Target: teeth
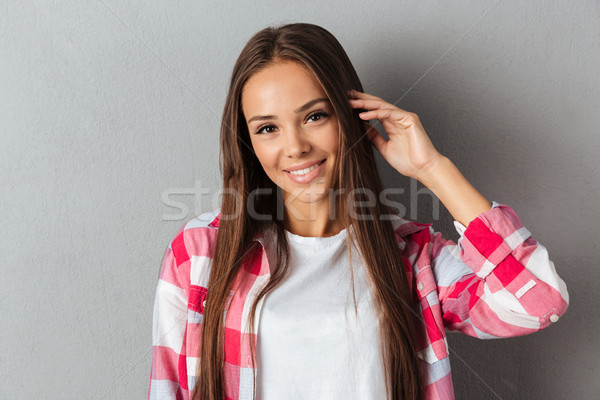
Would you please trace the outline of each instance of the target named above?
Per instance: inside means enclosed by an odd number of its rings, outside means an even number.
[[[308,168],[306,168],[301,170],[293,171],[289,171],[290,174],[299,175],[304,175],[316,168],[322,163],[320,162]]]

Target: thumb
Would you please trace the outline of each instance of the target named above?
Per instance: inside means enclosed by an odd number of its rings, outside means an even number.
[[[383,149],[387,142],[383,136],[377,131],[377,129],[367,122],[363,122],[364,128],[366,132],[367,136],[369,140],[376,148],[383,155]]]

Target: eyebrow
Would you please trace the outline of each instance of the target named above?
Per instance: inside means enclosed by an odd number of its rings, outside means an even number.
[[[308,109],[314,105],[320,102],[326,102],[330,103],[329,99],[326,97],[322,97],[324,98],[317,98],[312,100],[308,102],[302,106],[294,110],[295,113],[300,113],[307,110]],[[273,115],[266,115],[262,116],[254,116],[248,120],[248,124],[256,120],[260,121],[265,120],[277,119],[277,117]]]

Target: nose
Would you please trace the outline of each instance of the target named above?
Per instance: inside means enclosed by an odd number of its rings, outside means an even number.
[[[301,128],[295,127],[288,130],[284,136],[285,138],[285,153],[287,157],[294,158],[299,158],[310,152],[311,148],[310,143],[305,136]]]

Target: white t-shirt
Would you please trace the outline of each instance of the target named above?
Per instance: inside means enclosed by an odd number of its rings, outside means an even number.
[[[265,297],[259,320],[257,352],[257,398],[261,400],[326,399],[385,399],[385,385],[379,338],[379,323],[374,308],[363,259],[354,247],[352,253],[358,320],[355,316],[348,250],[346,240],[346,229],[334,236],[328,237],[302,237],[286,231],[290,247],[290,273],[283,283]],[[273,265],[274,246],[267,246],[268,261]]]

